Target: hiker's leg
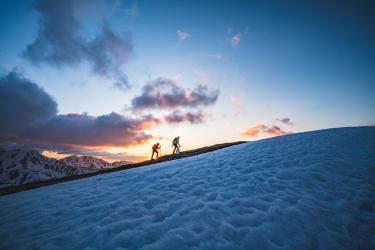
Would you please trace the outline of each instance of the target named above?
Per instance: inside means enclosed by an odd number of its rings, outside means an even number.
[[[153,160],[153,158],[155,151],[153,149],[151,160]]]

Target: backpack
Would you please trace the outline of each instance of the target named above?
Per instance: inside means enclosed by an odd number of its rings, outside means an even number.
[[[178,137],[174,138],[172,144],[175,145],[173,144],[178,144],[178,138],[176,138]]]

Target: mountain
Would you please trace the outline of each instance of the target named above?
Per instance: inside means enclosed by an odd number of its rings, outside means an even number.
[[[134,163],[130,161],[116,161],[111,163],[112,167],[118,167]]]
[[[71,166],[77,168],[81,168],[85,169],[89,172],[91,171],[95,171],[107,168],[112,168],[112,164],[104,160],[95,157],[89,156],[82,156],[72,155],[67,157],[60,160],[62,162],[69,166]]]
[[[242,144],[199,155],[124,171],[115,172],[12,194],[0,197],[0,236],[0,249],[119,249],[123,248],[130,249],[375,249],[374,227],[375,221],[375,127],[333,129],[295,134]]]
[[[9,186],[13,186],[22,184],[51,179],[55,179],[64,177],[77,175],[94,172],[99,170],[117,167],[123,165],[129,164],[130,163],[125,161],[110,163],[101,159],[90,156],[76,156],[74,155],[58,160],[44,156],[38,152],[33,150],[10,150],[6,151],[4,150],[0,152],[0,188]]]
[[[68,165],[73,167],[82,168],[88,171],[88,172],[92,171],[96,171],[104,169],[113,168],[130,164],[133,162],[129,161],[116,161],[112,163],[110,163],[104,160],[91,156],[81,156],[74,155],[61,159],[60,161]]]
[[[82,173],[79,169],[66,165],[58,160],[46,157],[40,154],[39,152],[31,150],[11,150],[7,151],[0,151],[0,187],[10,186],[55,178],[60,178],[66,176],[76,175]]]

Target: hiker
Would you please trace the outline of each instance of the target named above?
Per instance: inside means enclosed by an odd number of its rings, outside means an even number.
[[[178,155],[180,152],[179,148],[180,148],[179,140],[179,136],[175,137],[177,138],[174,138],[172,143],[174,147],[173,154],[177,153]]]
[[[154,153],[156,153],[157,160],[159,157],[159,149],[161,148],[161,144],[160,146],[159,142],[158,142],[152,146],[152,153],[151,160],[153,160]]]

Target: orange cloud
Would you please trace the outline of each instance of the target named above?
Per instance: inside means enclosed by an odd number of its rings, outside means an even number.
[[[290,134],[293,132],[288,132],[283,130],[279,127],[274,125],[270,126],[263,124],[259,124],[257,125],[249,128],[240,134],[247,137],[248,137],[252,139],[259,138],[257,137],[264,136],[269,137],[280,136],[288,134]]]
[[[146,115],[148,116],[144,116],[142,122],[138,124],[137,129],[140,130],[147,130],[155,127],[156,126],[160,125],[161,121],[157,118],[155,118],[151,115]]]

